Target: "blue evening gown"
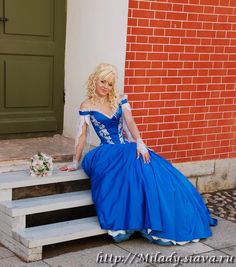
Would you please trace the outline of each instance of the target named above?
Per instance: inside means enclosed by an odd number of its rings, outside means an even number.
[[[169,162],[166,159],[149,149],[151,163],[145,164],[141,156],[137,160],[136,151],[136,143],[127,141],[123,134],[123,130],[122,105],[128,102],[126,98],[120,103],[116,112],[112,117],[110,117],[101,112],[93,110],[85,111],[79,110],[80,116],[88,116],[101,142],[99,146],[86,153],[82,161],[82,166],[86,174],[90,177],[92,198],[95,206],[99,222],[102,229],[113,230],[125,230],[146,231],[146,233],[157,239],[164,240],[171,240],[173,244],[183,244],[192,241],[199,241],[199,239],[210,237],[212,234],[210,227],[217,225],[217,219],[212,218],[200,194],[188,179]]]

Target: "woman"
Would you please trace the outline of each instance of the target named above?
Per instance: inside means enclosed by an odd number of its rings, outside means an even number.
[[[132,116],[130,106],[126,97],[118,97],[116,89],[117,73],[115,67],[109,64],[100,64],[89,77],[87,85],[87,99],[80,105],[79,120],[76,142],[76,162],[72,165],[62,167],[61,170],[72,171],[78,169],[80,160],[85,173],[91,178],[91,186],[92,198],[95,205],[99,222],[102,229],[106,229],[116,242],[127,240],[135,231],[139,231],[143,237],[154,243],[161,245],[185,244],[191,241],[196,242],[202,238],[206,238],[212,235],[210,227],[217,225],[217,219],[213,219],[202,198],[191,182],[168,161],[145,146]],[[91,124],[101,141],[100,145],[82,156],[86,143],[90,143],[90,135],[89,128]]]

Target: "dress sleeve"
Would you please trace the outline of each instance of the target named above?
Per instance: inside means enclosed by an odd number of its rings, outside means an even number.
[[[91,141],[90,122],[90,111],[84,110],[79,109],[77,115],[78,113],[78,116],[76,130],[75,144],[74,148],[73,161],[75,161],[76,157],[76,148],[79,142],[79,139],[82,133],[82,128],[85,123],[87,124],[86,137],[86,143],[81,156],[80,162],[81,164],[82,159],[87,152],[91,149]]]
[[[125,95],[120,97],[120,102],[122,109],[123,112],[126,108],[130,113],[130,116],[132,116],[131,109],[131,107],[128,101],[128,99],[127,95]],[[128,128],[125,120],[123,116],[123,128],[129,142],[135,142],[135,140],[130,132]]]

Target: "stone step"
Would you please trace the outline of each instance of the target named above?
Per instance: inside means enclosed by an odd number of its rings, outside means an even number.
[[[10,216],[13,217],[24,215],[34,214],[44,212],[59,210],[76,207],[85,206],[93,204],[91,196],[91,190],[86,190],[84,191],[74,192],[58,194],[46,196],[36,197],[17,200],[9,201],[4,201],[0,203],[0,211],[1,211]]]
[[[53,174],[51,176],[41,177],[34,177],[30,176],[29,171],[30,170],[25,170],[13,172],[5,173],[0,173],[0,190],[3,189],[10,189],[24,187],[38,185],[42,185],[56,183],[71,181],[87,179],[89,178],[87,176],[82,169],[70,172],[63,172],[58,169],[59,168],[54,168]]]
[[[0,173],[12,172],[29,169],[30,161],[30,159],[28,158],[22,158],[20,159],[2,160],[0,160]],[[66,164],[68,164],[68,162],[71,162],[73,158],[73,155],[71,154],[67,154],[69,155],[59,155],[53,156],[53,162],[55,166],[60,166]]]
[[[63,222],[50,224],[46,225],[27,228],[19,231],[13,232],[14,239],[18,241],[26,247],[29,248],[41,247],[41,246],[53,244],[83,238],[103,234],[108,232],[100,228],[97,217],[95,215],[94,217],[90,217],[74,220]]]

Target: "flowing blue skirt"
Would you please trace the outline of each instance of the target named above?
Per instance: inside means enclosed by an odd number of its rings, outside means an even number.
[[[151,229],[150,235],[160,238],[178,241],[176,242],[188,241],[196,239],[206,238],[212,235],[210,227],[217,225],[217,219],[212,218],[200,194],[188,179],[169,162],[164,158],[151,150],[149,150],[151,162],[145,165],[141,155],[137,160],[136,151],[136,143],[127,143],[125,144],[105,144],[97,147],[87,153],[82,162],[82,166],[85,172],[91,178],[91,185],[92,199],[94,203],[101,228],[109,230],[136,230]]]

